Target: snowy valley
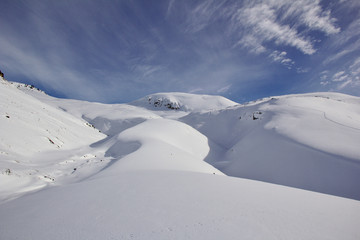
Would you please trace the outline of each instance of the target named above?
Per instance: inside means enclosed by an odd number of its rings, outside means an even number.
[[[358,224],[360,219],[360,98],[337,93],[314,93],[271,97],[240,105],[223,97],[180,93],[163,93],[153,94],[127,104],[104,104],[51,97],[31,86],[0,79],[0,216],[0,239],[360,239]]]

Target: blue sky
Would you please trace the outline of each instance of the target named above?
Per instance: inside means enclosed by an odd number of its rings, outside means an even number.
[[[0,0],[1,5],[0,24],[0,67],[8,80],[33,84],[54,96],[110,103],[128,102],[155,92],[183,92],[221,95],[238,102],[242,102],[275,95],[320,91],[335,91],[360,96],[360,0],[323,1],[309,0],[273,0],[255,1],[207,0],[202,1],[184,0],[60,0]]]

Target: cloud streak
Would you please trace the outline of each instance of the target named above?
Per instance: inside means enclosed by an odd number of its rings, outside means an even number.
[[[278,45],[284,44],[297,48],[306,54],[313,54],[315,50],[310,42],[306,40],[302,37],[298,35],[297,31],[287,25],[283,25],[279,24],[276,20],[276,15],[275,10],[266,4],[256,4],[240,9],[233,18],[234,24],[240,24],[245,26],[245,32],[253,38],[258,39],[256,41],[262,45],[266,42],[273,41]]]
[[[8,75],[18,76],[20,82],[25,75],[31,78],[34,85],[39,84],[61,96],[106,102],[126,102],[153,92],[170,91],[178,91],[237,96],[242,99],[246,96],[254,98],[283,93],[288,89],[297,89],[298,85],[290,88],[290,84],[297,84],[304,78],[313,79],[319,85],[319,72],[327,70],[327,87],[343,84],[343,90],[355,85],[357,74],[355,57],[359,48],[359,18],[341,21],[341,13],[346,9],[351,9],[348,4],[333,14],[334,6],[325,1],[295,0],[224,0],[178,1],[174,0],[153,2],[145,1],[69,1],[50,1],[34,0],[32,1],[7,1],[4,6],[7,10],[0,17],[0,27],[2,31],[0,38],[0,58],[2,70]],[[344,75],[332,77],[337,73],[342,71]],[[352,82],[344,85],[352,77]]]
[[[269,57],[273,59],[273,61],[278,62],[282,64],[288,68],[289,69],[293,68],[292,67],[295,63],[294,61],[287,57],[287,53],[284,51],[280,52],[275,50],[275,51],[270,54]]]
[[[314,54],[317,50],[314,45],[316,38],[308,34],[315,31],[321,32],[328,36],[339,33],[341,29],[336,26],[336,19],[331,16],[331,10],[323,10],[319,0],[314,1],[310,0],[285,0],[243,1],[243,3],[208,0],[210,1],[203,1],[193,7],[193,10],[187,12],[185,32],[197,33],[212,28],[212,24],[219,21],[225,23],[227,27],[223,31],[228,37],[234,41],[233,47],[242,47],[255,54],[259,54],[267,52],[267,50],[274,51],[270,46],[272,44],[279,46],[289,46],[295,48],[304,54],[309,55]]]
[[[251,1],[247,2],[235,12],[231,16],[232,29],[240,33],[240,40],[235,44],[239,45],[244,44],[245,47],[253,47],[256,53],[264,52],[266,42],[272,42],[279,46],[284,45],[294,47],[303,53],[309,55],[314,54],[316,50],[310,37],[306,37],[304,33],[299,32],[298,28],[305,25],[308,31],[318,30],[328,34],[338,33],[341,30],[334,25],[335,19],[330,17],[330,11],[323,11],[318,1],[300,1],[284,0],[274,1]],[[292,22],[296,22],[296,24],[290,25],[288,20],[292,17]]]

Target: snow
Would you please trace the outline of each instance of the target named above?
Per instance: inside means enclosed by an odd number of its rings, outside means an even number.
[[[2,174],[0,174],[0,200],[10,199],[20,195],[25,192],[35,190],[53,184],[55,178],[59,183],[64,176],[68,182],[67,175],[77,176],[79,174],[71,174],[74,168],[81,168],[85,166],[92,168],[96,165],[95,169],[99,170],[105,166],[105,162],[101,164],[94,164],[101,161],[95,157],[90,160],[83,157],[88,154],[95,156],[94,150],[88,146],[92,143],[100,140],[105,137],[97,130],[89,126],[87,122],[64,112],[24,93],[18,90],[19,85],[5,81],[1,79],[0,86],[0,93],[2,100],[0,103],[1,114],[0,121],[0,155],[1,159],[0,163],[0,167]]]
[[[65,114],[60,110],[48,105],[17,90],[13,85],[2,82],[3,87],[0,88],[2,99],[0,105],[2,112],[1,125],[2,139],[1,143],[6,143],[5,149],[15,153],[20,153],[23,155],[29,155],[43,151],[50,151],[56,149],[68,149],[81,146],[90,142],[98,140],[102,137],[101,134],[97,134],[95,130],[88,127],[85,122],[69,114]],[[81,135],[89,135],[89,138],[82,138]]]
[[[204,113],[192,113],[179,120],[193,126],[207,137],[215,146],[216,152],[209,155],[206,160],[227,175],[258,180],[356,199],[360,200],[360,150],[359,146],[360,138],[360,105],[359,98],[336,93],[315,93],[311,94],[292,95],[269,98],[243,105],[221,110]]]
[[[3,99],[0,103],[0,127],[0,239],[260,239],[360,239],[360,231],[356,224],[360,221],[360,150],[357,146],[360,141],[360,98],[334,93],[318,93],[272,97],[241,105],[219,96],[199,95],[180,93],[165,93],[153,94],[128,104],[104,104],[65,99],[57,99],[24,84],[13,83],[0,79],[0,93]]]
[[[221,109],[232,106],[237,105],[237,103],[225,98],[220,96],[204,95],[200,95],[185,93],[162,93],[152,94],[129,104],[152,110],[169,110],[169,109],[182,111],[189,112],[201,112],[205,111]]]
[[[185,124],[174,120],[164,119],[152,119],[144,122],[132,128],[126,130],[120,133],[117,138],[116,144],[109,149],[109,154],[115,157],[119,156],[123,154],[123,147],[116,145],[119,143],[129,149],[133,149],[133,151],[128,153],[125,157],[116,162],[111,168],[111,172],[118,173],[123,171],[140,170],[165,170],[188,171],[223,174],[203,160],[209,152],[209,147],[207,143],[207,138],[196,130]]]
[[[360,154],[358,141],[360,133],[360,100],[357,103],[347,102],[348,97],[337,94],[329,94],[327,98],[316,95],[315,96],[307,95],[298,97],[296,96],[278,99],[279,103],[275,105],[267,105],[261,108],[268,110],[277,112],[277,114],[265,127],[268,129],[275,128],[277,132],[287,136],[301,143],[323,151],[357,160],[360,160]],[[339,142],[345,142],[348,144],[339,144]]]
[[[357,225],[360,219],[360,204],[355,201],[253,181],[216,175],[175,171],[137,171],[93,178],[87,181],[46,190],[20,198],[4,204],[0,207],[2,234],[3,239],[239,239],[328,239],[358,239],[360,235]]]

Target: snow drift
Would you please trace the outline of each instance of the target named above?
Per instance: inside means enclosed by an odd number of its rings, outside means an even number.
[[[207,157],[207,161],[228,175],[259,180],[356,199],[360,200],[360,98],[336,93],[316,93],[312,94],[293,95],[269,98],[239,106],[226,109],[202,113],[192,113],[180,119],[193,126],[209,138],[213,144],[214,152]]]
[[[3,100],[0,104],[1,117],[0,160],[0,239],[7,239],[184,239],[280,239],[360,239],[360,232],[356,224],[360,219],[360,150],[358,146],[360,139],[360,98],[334,93],[321,93],[292,95],[269,98],[241,105],[221,97],[180,93],[166,93],[154,94],[127,104],[104,104],[54,98],[26,85],[8,82],[0,78],[0,92]]]

